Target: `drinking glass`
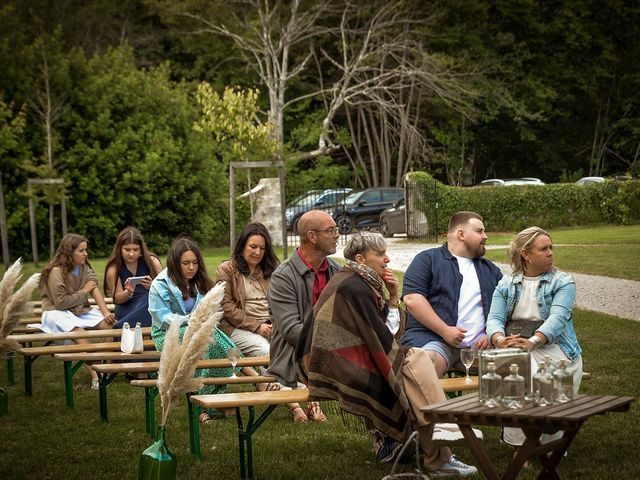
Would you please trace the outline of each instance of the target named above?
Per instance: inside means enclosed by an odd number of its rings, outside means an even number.
[[[230,362],[232,366],[232,374],[230,378],[237,378],[235,367],[240,358],[241,354],[239,349],[237,348],[229,348],[227,352],[227,357]]]
[[[460,350],[460,356],[461,362],[465,365],[466,371],[465,384],[473,383],[469,375],[469,370],[473,362],[476,355],[475,348],[467,347]]]

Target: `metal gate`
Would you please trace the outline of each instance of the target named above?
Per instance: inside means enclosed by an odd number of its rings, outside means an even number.
[[[439,230],[437,181],[434,179],[419,182],[407,175],[404,182],[406,203],[406,214],[407,237],[413,239],[419,239],[424,240],[433,239],[437,244]]]

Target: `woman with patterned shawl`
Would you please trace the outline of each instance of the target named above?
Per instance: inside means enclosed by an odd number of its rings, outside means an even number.
[[[299,373],[306,382],[312,397],[333,399],[338,401],[342,409],[356,415],[362,416],[383,434],[384,441],[377,452],[378,458],[389,462],[412,430],[418,430],[420,446],[425,453],[424,464],[430,475],[469,475],[477,472],[476,468],[457,460],[448,447],[438,446],[432,441],[433,423],[427,423],[419,410],[422,406],[447,400],[432,364],[424,350],[413,348],[405,351],[395,339],[387,323],[398,318],[398,284],[393,272],[387,269],[386,243],[380,235],[364,232],[352,236],[344,250],[346,264],[328,283],[315,306],[313,319],[304,328],[296,354]],[[389,292],[390,301],[385,300],[385,285]]]

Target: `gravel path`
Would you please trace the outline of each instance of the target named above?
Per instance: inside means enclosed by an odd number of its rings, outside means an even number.
[[[634,320],[640,322],[640,281],[620,279],[602,276],[572,273],[576,283],[577,292],[576,297],[576,306],[582,309],[589,310]],[[404,238],[387,238],[388,252],[391,261],[389,265],[393,270],[405,271],[416,254],[425,249],[440,246],[435,244],[407,244]],[[342,257],[342,251],[343,245],[338,245],[336,256]],[[508,268],[507,264],[497,264],[505,272]],[[502,245],[492,246],[487,248],[507,248]]]

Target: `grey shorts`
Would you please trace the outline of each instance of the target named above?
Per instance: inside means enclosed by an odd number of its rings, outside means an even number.
[[[442,357],[443,357],[446,363],[447,371],[454,369],[464,372],[465,368],[460,359],[460,349],[452,346],[441,340],[430,340],[420,348],[428,352],[431,351],[438,353]]]

